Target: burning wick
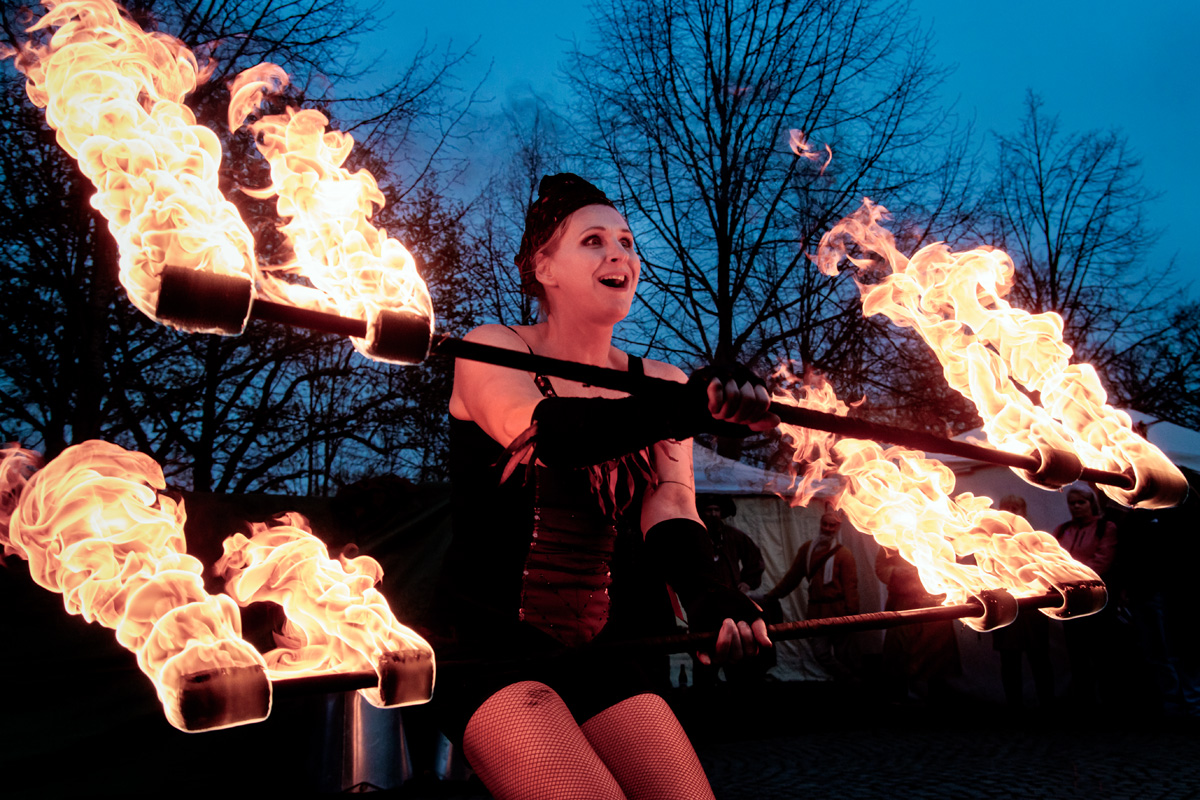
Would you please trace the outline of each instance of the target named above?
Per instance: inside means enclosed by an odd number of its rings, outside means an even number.
[[[383,338],[377,330],[383,312],[404,313],[427,320],[428,331],[433,329],[433,314],[430,296],[416,269],[415,260],[403,245],[369,222],[375,208],[381,208],[386,201],[373,176],[363,169],[353,173],[343,167],[354,146],[350,135],[326,129],[330,121],[318,111],[288,108],[285,114],[266,116],[249,125],[258,148],[271,166],[272,184],[263,190],[243,188],[244,192],[261,200],[276,195],[279,215],[288,221],[281,229],[296,257],[288,263],[262,269],[259,286],[264,297],[295,306],[368,321],[367,336],[351,340],[363,354],[378,360],[392,360],[390,351],[374,346]],[[263,64],[240,74],[232,84],[228,127],[238,131],[267,94],[280,92],[289,83],[286,73],[277,65]],[[282,279],[285,274],[306,278],[309,287]]]
[[[382,594],[374,587],[384,575],[379,563],[367,556],[330,558],[325,544],[312,534],[304,517],[290,512],[269,523],[252,523],[250,538],[238,533],[224,540],[224,554],[213,569],[226,579],[226,590],[242,607],[261,600],[281,604],[288,622],[275,639],[282,646],[265,654],[271,680],[373,669],[379,677],[378,686],[363,691],[364,697],[379,708],[427,702],[432,695],[434,680],[434,652],[425,640],[396,620]]]
[[[105,215],[120,250],[120,279],[135,306],[152,318],[193,332],[242,333],[257,295],[313,311],[367,320],[367,333],[353,344],[372,359],[415,363],[397,357],[393,332],[376,330],[390,313],[424,321],[430,333],[434,317],[429,294],[407,249],[368,221],[385,200],[374,178],[364,170],[352,173],[342,168],[354,145],[351,136],[326,130],[329,120],[317,111],[289,109],[285,114],[265,117],[250,125],[259,149],[271,166],[272,184],[264,189],[243,189],[258,199],[277,195],[283,231],[296,257],[290,263],[263,267],[256,262],[253,238],[237,211],[217,188],[222,146],[211,130],[199,124],[182,100],[212,71],[201,71],[194,55],[181,41],[161,33],[148,34],[126,17],[111,0],[42,0],[47,12],[28,32],[58,29],[46,42],[28,41],[0,56],[16,54],[16,67],[26,75],[30,100],[46,110],[47,121],[58,133],[58,141],[98,189],[91,202]],[[287,75],[276,65],[265,64],[242,73],[231,87],[230,128],[237,130],[266,94],[287,86]],[[197,273],[217,284],[223,301],[198,313],[179,312],[180,303],[161,300],[161,285],[168,271]]]
[[[254,239],[235,208],[217,188],[222,146],[211,130],[199,124],[182,100],[207,76],[192,53],[179,40],[162,33],[146,34],[109,0],[42,1],[48,12],[28,30],[31,34],[58,28],[48,40],[21,42],[14,63],[27,78],[27,92],[32,102],[43,109],[59,143],[98,190],[90,201],[106,218],[120,251],[119,278],[137,309],[154,318],[160,273],[168,265],[253,282],[255,272]]]
[[[69,448],[43,468],[39,454],[12,446],[0,451],[0,541],[6,554],[27,559],[35,583],[63,595],[67,611],[116,630],[118,641],[137,655],[139,667],[152,679],[171,725],[193,733],[260,721],[270,714],[273,679],[371,669],[378,681],[362,693],[374,705],[386,707],[427,702],[432,694],[435,675],[433,648],[394,618],[383,595],[373,587],[383,575],[380,565],[368,556],[334,561],[298,515],[286,515],[274,524],[252,524],[252,537],[237,534],[226,540],[216,571],[226,577],[228,595],[210,595],[204,590],[201,562],[186,553],[183,504],[169,496],[160,467],[150,458],[98,440]],[[278,648],[263,656],[242,637],[239,606],[263,600],[279,602],[289,619]]]

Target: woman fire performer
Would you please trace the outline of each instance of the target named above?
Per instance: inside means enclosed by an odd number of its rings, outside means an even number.
[[[612,345],[613,327],[629,313],[641,266],[627,222],[603,192],[574,174],[545,176],[529,213],[517,262],[524,290],[538,297],[544,321],[522,328],[487,324],[467,334],[470,341],[668,379],[680,389],[664,397],[629,396],[588,385],[465,360],[457,361],[451,407],[454,535],[443,572],[442,593],[450,644],[441,658],[461,656],[484,666],[442,672],[434,702],[447,734],[462,733],[463,753],[496,798],[700,798],[713,796],[692,746],[667,704],[654,693],[641,660],[602,644],[641,635],[656,612],[656,597],[667,598],[664,578],[680,597],[694,629],[720,631],[713,652],[700,655],[705,662],[738,660],[771,645],[760,610],[737,589],[724,586],[715,577],[710,539],[696,512],[690,436],[720,426],[736,426],[744,434],[777,425],[764,385],[745,371],[701,371],[687,381],[676,367],[626,354]],[[647,590],[646,574],[656,574],[657,593]]]

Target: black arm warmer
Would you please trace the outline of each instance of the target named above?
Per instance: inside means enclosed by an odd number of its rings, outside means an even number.
[[[533,411],[533,420],[536,425],[536,454],[541,463],[554,467],[583,467],[601,463],[639,450],[663,439],[686,438],[692,434],[681,435],[668,407],[643,396],[616,398],[548,397],[539,402]]]
[[[539,402],[532,415],[537,427],[537,457],[546,466],[583,467],[601,463],[634,452],[663,439],[683,440],[702,432],[743,439],[752,433],[748,427],[714,419],[708,411],[707,388],[713,378],[726,382],[731,378],[740,383],[763,384],[754,373],[743,367],[724,368],[706,367],[694,373],[686,384],[670,384],[645,393],[625,398],[548,397]]]
[[[678,595],[688,614],[690,627],[699,630],[716,630],[726,618],[750,622],[763,616],[760,608],[740,591],[722,582],[715,567],[714,552],[710,536],[704,526],[690,519],[677,518],[661,521],[645,533],[645,545],[650,562],[657,567]]]

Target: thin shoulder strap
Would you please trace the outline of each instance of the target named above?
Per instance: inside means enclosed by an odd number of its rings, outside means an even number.
[[[639,378],[644,376],[644,366],[642,358],[634,355],[628,355],[628,372],[632,375]]]
[[[527,349],[531,354],[533,353],[532,349],[529,345],[519,333],[516,329],[509,325],[505,325],[505,327],[514,333],[521,342],[525,345]]]
[[[535,385],[543,395],[545,397],[557,397],[548,376],[539,373],[535,373],[533,378]],[[532,348],[516,330],[511,326],[506,325],[522,342],[530,353],[533,354]]]

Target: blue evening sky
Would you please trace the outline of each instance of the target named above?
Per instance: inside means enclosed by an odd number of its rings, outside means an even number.
[[[1153,226],[1167,229],[1151,258],[1162,264],[1175,253],[1180,281],[1193,283],[1193,296],[1200,297],[1200,260],[1188,255],[1185,241],[1194,224],[1190,204],[1200,188],[1200,91],[1197,87],[1200,53],[1194,38],[1200,27],[1200,1],[1182,0],[1133,4],[1101,0],[1011,0],[1005,3],[976,3],[959,0],[913,0],[912,9],[932,29],[939,61],[958,67],[944,87],[944,98],[975,119],[979,130],[1017,131],[1027,87],[1042,95],[1047,113],[1058,114],[1064,131],[1119,127],[1128,137],[1130,147],[1143,161],[1145,186],[1161,196],[1149,210]],[[396,58],[427,32],[432,43],[475,44],[475,65],[463,77],[481,76],[490,61],[493,69],[485,86],[495,105],[531,89],[547,97],[563,96],[555,76],[570,38],[590,39],[590,17],[583,3],[499,0],[452,0],[446,3],[387,4],[396,10],[387,30],[387,47]],[[620,57],[621,31],[611,31],[614,57]]]

